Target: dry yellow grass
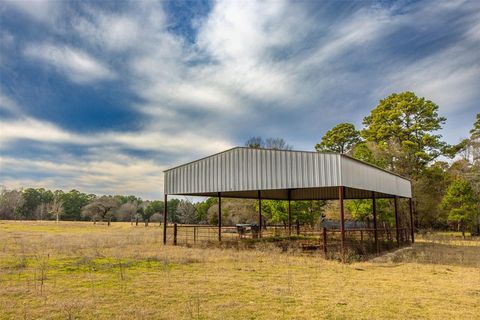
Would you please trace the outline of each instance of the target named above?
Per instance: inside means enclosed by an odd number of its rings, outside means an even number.
[[[265,319],[480,319],[480,241],[465,241],[455,238],[443,237],[438,241],[433,237],[422,239],[414,247],[367,262],[348,264],[325,260],[319,255],[305,255],[298,252],[282,253],[275,249],[267,246],[252,250],[163,246],[161,229],[157,226],[144,227],[114,222],[111,227],[87,223],[21,222],[0,222],[0,318],[7,319]]]

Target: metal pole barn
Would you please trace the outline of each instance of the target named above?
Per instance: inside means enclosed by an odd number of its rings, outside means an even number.
[[[345,230],[344,211],[344,188],[345,187],[341,186],[338,188],[339,194],[340,216],[341,222],[340,226],[341,234],[341,244],[342,256],[342,260],[344,259],[345,251]]]
[[[377,220],[376,203],[375,192],[372,191],[372,204],[373,218],[374,234],[374,238],[375,246],[377,254],[379,253],[378,234],[377,224]]]
[[[218,241],[222,242],[222,215],[221,198],[221,194],[222,193],[218,192]]]
[[[409,198],[409,207],[410,215],[411,237],[412,243],[414,243],[414,224],[413,213],[413,209],[412,198]]]
[[[396,236],[397,246],[400,246],[399,229],[398,209],[398,198],[396,195],[394,198],[394,206],[395,218]]]
[[[315,200],[340,200],[341,226],[341,242],[344,253],[347,249],[347,232],[345,224],[344,199],[375,199],[396,197],[396,203],[400,197],[407,199],[412,197],[410,180],[343,154],[284,150],[276,150],[236,147],[165,170],[164,175],[164,195],[176,195],[237,198],[252,199],[258,198],[259,209],[258,218],[259,236],[261,236],[265,222],[262,216],[261,199],[289,200],[289,234],[292,234],[292,201]],[[398,202],[396,205],[396,226],[398,244],[405,236],[399,232],[401,221],[398,216]],[[381,230],[377,222],[377,243],[381,250]],[[164,220],[164,242],[166,243],[168,222]],[[219,239],[221,239],[221,214],[219,220]],[[221,210],[221,199],[219,199],[219,214]],[[165,208],[165,214],[169,209]]]
[[[167,194],[164,194],[164,209],[163,226],[163,244],[166,245],[167,239],[167,215],[168,211],[167,206],[168,208],[167,201]]]

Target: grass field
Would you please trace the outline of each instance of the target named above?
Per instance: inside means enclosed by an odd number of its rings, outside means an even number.
[[[114,223],[110,226],[78,222],[15,222],[0,221],[0,319],[272,319],[480,319],[480,240],[464,240],[451,234],[425,236],[412,247],[384,255],[368,262],[346,264],[324,260],[321,255],[296,252],[283,253],[268,245],[262,245],[255,250],[243,250],[212,248],[188,248],[162,245],[162,231],[158,226],[136,227],[126,223]]]

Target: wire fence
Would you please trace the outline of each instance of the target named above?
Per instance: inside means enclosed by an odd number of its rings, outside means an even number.
[[[243,225],[237,226],[224,226],[220,227],[213,225],[199,225],[171,224],[167,227],[167,242],[176,245],[192,245],[210,243],[222,243],[243,242],[254,243],[258,241],[274,241],[291,240],[304,250],[322,250],[327,255],[341,251],[342,247],[342,232],[338,229],[316,228],[305,226],[294,226],[290,229],[282,225],[273,225],[264,227],[260,231],[256,225],[248,226]],[[351,254],[370,254],[392,249],[396,247],[411,243],[411,230],[407,228],[399,228],[397,233],[397,229],[393,228],[358,228],[354,229],[346,229],[344,233],[343,247],[348,249]]]

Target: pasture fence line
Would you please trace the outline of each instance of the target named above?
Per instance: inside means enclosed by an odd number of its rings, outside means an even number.
[[[220,228],[222,237],[220,241],[218,235],[219,229],[217,225],[174,224],[167,225],[167,242],[176,245],[189,245],[223,243],[227,244],[242,243],[252,244],[258,242],[270,242],[293,241],[304,250],[322,250],[326,256],[341,250],[342,235],[340,229],[316,228],[305,226],[300,226],[289,232],[288,228],[282,225],[271,225],[263,227],[261,231],[253,228],[246,232],[238,226],[224,226]],[[345,230],[345,236],[344,243],[349,250],[355,254],[367,254],[378,253],[411,243],[410,228],[398,228],[398,236],[396,228],[352,228]]]

